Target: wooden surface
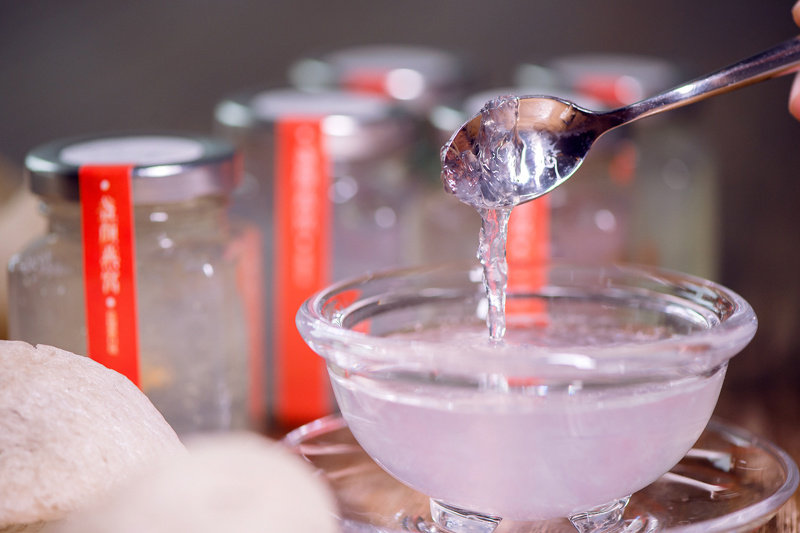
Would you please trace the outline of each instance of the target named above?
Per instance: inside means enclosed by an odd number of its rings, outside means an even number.
[[[715,415],[728,422],[735,424],[771,441],[786,451],[796,462],[800,463],[800,382],[792,373],[783,376],[766,379],[756,383],[745,384],[727,383],[723,388]],[[800,492],[796,491],[792,497],[772,520],[757,530],[760,533],[800,533]]]

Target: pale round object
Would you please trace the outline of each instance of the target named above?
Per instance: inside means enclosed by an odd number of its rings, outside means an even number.
[[[95,507],[79,512],[46,532],[51,533],[141,533],[173,533],[179,531],[189,531],[193,533],[217,533],[230,531],[240,533],[286,532],[299,533],[338,533],[334,499],[328,487],[309,465],[278,443],[252,433],[231,433],[205,436],[187,443],[189,453],[145,474],[129,485],[113,492],[110,498]]]
[[[97,500],[117,484],[127,480],[149,463],[185,451],[176,434],[143,393],[125,377],[85,357],[49,346],[34,346],[18,341],[0,341],[0,530],[16,531],[24,524],[34,524],[58,519]]]

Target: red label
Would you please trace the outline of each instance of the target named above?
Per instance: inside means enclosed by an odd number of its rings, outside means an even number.
[[[135,267],[135,245],[131,174],[132,166],[84,166],[79,169],[87,337],[88,355],[96,361],[126,376],[136,385],[140,386],[139,373],[138,338]]]
[[[546,283],[545,266],[550,257],[550,216],[549,197],[544,196],[517,206],[513,209],[508,228],[507,254],[508,272],[508,292],[518,292],[538,291]],[[545,310],[540,300],[520,300],[508,299],[507,304],[508,315],[539,312]]]
[[[616,184],[622,186],[630,185],[634,180],[636,175],[639,156],[638,150],[635,142],[631,140],[623,140],[617,142],[616,149],[613,156],[609,162],[608,169],[610,179]]]
[[[363,69],[353,71],[346,74],[342,81],[342,85],[346,90],[359,93],[363,93],[381,96],[388,96],[387,81],[387,72],[383,70],[373,70]]]
[[[634,79],[623,75],[605,74],[588,74],[581,77],[576,83],[576,90],[580,93],[587,95],[597,100],[610,107],[616,107],[630,104],[640,99],[643,95],[641,85]]]
[[[310,350],[300,336],[295,325],[295,316],[302,303],[315,291],[330,283],[331,204],[328,196],[331,180],[329,159],[325,148],[320,119],[286,118],[276,123],[275,178],[275,296],[274,329],[275,415],[280,423],[289,426],[312,420],[329,413],[331,409],[329,386],[324,360]]]

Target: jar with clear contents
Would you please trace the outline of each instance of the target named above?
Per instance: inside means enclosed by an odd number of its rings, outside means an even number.
[[[260,258],[258,275],[251,284],[261,286],[258,324],[264,338],[263,355],[268,424],[279,432],[330,413],[333,408],[325,368],[302,342],[294,325],[294,314],[304,298],[334,279],[394,265],[407,265],[419,262],[421,224],[417,212],[421,187],[414,180],[409,163],[414,148],[414,122],[408,113],[382,97],[338,91],[304,92],[292,89],[274,89],[233,94],[221,101],[215,111],[217,130],[242,150],[245,172],[243,183],[232,196],[231,214],[258,227],[259,235],[252,235],[247,248],[250,255]]]
[[[35,149],[27,159],[31,188],[42,200],[42,212],[48,221],[48,232],[15,255],[9,263],[9,336],[35,344],[49,344],[81,354],[87,354],[87,333],[81,217],[76,165],[61,158],[69,146],[93,146],[104,148],[81,162],[111,164],[134,161],[132,183],[140,387],[179,434],[250,427],[248,398],[249,380],[245,325],[240,289],[237,284],[238,266],[237,248],[226,218],[226,199],[236,180],[233,149],[225,143],[206,138],[163,136],[133,136],[112,139],[96,138],[54,143]]]

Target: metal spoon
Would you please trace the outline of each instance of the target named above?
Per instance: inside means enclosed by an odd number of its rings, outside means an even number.
[[[607,112],[596,112],[582,108],[569,101],[549,96],[502,97],[488,102],[480,112],[460,128],[442,150],[442,177],[446,188],[462,201],[480,209],[506,207],[531,200],[548,192],[569,178],[578,168],[596,139],[609,130],[636,120],[790,72],[800,64],[800,37],[795,37],[765,51],[706,76],[630,105]]]

